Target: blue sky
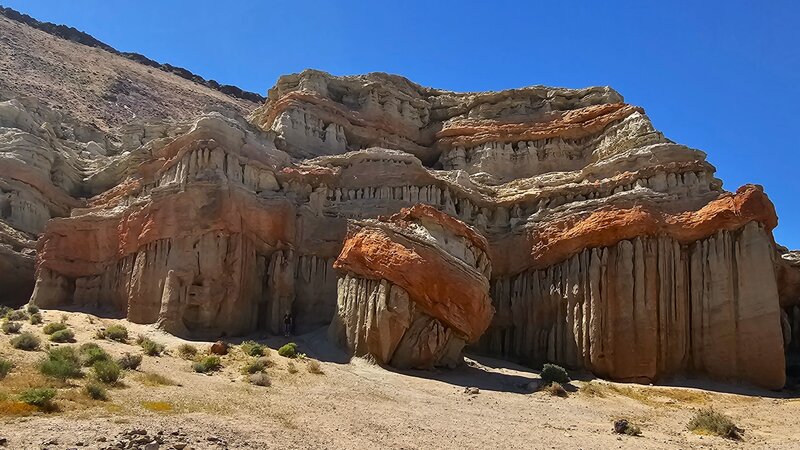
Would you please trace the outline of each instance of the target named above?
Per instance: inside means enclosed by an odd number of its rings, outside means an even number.
[[[574,87],[609,84],[623,94],[628,102],[643,106],[657,127],[673,140],[705,151],[729,191],[747,182],[762,184],[777,208],[780,221],[775,240],[792,248],[800,248],[800,159],[797,110],[800,106],[800,1],[653,1],[551,2],[387,1],[177,1],[147,0],[115,2],[104,0],[46,1],[0,0],[0,4],[28,13],[37,19],[74,26],[123,51],[135,51],[162,62],[184,67],[205,77],[263,94],[280,75],[312,67],[340,75],[379,71],[401,74],[420,84],[458,91],[496,90],[535,84]]]

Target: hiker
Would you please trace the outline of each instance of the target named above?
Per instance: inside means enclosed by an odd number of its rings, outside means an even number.
[[[291,333],[292,324],[293,320],[291,314],[287,312],[284,317],[284,336],[288,337]]]

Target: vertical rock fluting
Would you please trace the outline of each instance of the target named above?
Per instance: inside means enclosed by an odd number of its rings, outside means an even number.
[[[781,388],[785,380],[784,361],[778,295],[773,279],[773,253],[768,232],[756,222],[735,231],[721,231],[711,237],[685,245],[667,237],[641,238],[622,241],[611,247],[585,249],[564,261],[541,270],[531,270],[515,276],[493,280],[491,293],[497,312],[493,326],[477,347],[484,351],[538,363],[549,361],[578,369],[587,369],[600,376],[620,380],[651,382],[668,375],[689,372],[704,373],[718,378],[746,380],[768,388]]]
[[[490,322],[493,312],[488,295],[491,266],[487,256],[485,240],[464,224],[426,205],[419,205],[403,211],[386,221],[366,221],[353,223],[345,247],[333,266],[345,273],[339,280],[337,310],[329,330],[332,338],[356,356],[370,356],[380,363],[400,368],[427,368],[458,365],[462,359],[462,351],[466,343],[477,341]]]
[[[123,154],[106,158],[92,145],[83,145],[87,157],[98,153],[77,181],[62,159],[44,157],[37,163],[51,169],[25,179],[32,183],[54,171],[57,185],[97,195],[82,204],[38,182],[39,197],[9,192],[0,208],[19,231],[46,225],[37,247],[37,278],[33,301],[43,305],[82,304],[111,309],[138,322],[154,322],[179,335],[207,336],[264,330],[279,333],[284,313],[293,312],[298,333],[330,324],[331,334],[352,352],[400,367],[426,367],[458,361],[464,345],[474,345],[490,354],[534,362],[553,361],[616,379],[643,381],[689,372],[750,381],[772,388],[782,383],[779,355],[797,333],[795,273],[774,262],[771,231],[778,223],[773,207],[759,186],[746,185],[734,193],[724,191],[704,153],[673,142],[656,130],[641,108],[626,104],[612,88],[560,89],[537,86],[500,92],[456,93],[421,87],[401,77],[384,74],[343,77],[310,71],[282,77],[248,123],[209,113],[192,122],[127,128],[121,138]],[[16,254],[31,258],[32,244],[0,230],[1,245],[10,242]],[[12,144],[18,155],[42,153],[21,141]],[[27,205],[34,198],[52,198],[63,207]],[[491,322],[490,293],[498,313]],[[392,220],[372,220],[398,213]]]

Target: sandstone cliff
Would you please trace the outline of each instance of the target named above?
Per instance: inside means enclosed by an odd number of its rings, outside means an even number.
[[[38,243],[37,279],[32,301],[45,306],[72,304],[111,308],[137,322],[160,322],[166,330],[188,336],[234,334],[263,329],[278,333],[282,314],[292,310],[300,332],[327,325],[336,317],[369,317],[381,324],[374,340],[364,327],[345,327],[345,344],[357,353],[367,352],[391,361],[409,332],[421,339],[451,333],[484,353],[530,363],[551,361],[616,379],[652,381],[675,374],[698,373],[780,389],[784,380],[784,344],[791,322],[785,316],[792,290],[786,287],[771,232],[778,220],[771,204],[759,186],[746,186],[733,193],[724,191],[704,153],[672,142],[655,129],[642,109],[628,104],[611,88],[566,89],[535,87],[488,93],[456,93],[421,87],[401,77],[383,74],[343,77],[308,71],[281,78],[247,122],[217,114],[138,130],[128,153],[101,158],[81,170],[90,182],[86,203],[65,205],[71,214],[49,220]],[[393,221],[370,221],[419,204],[428,205],[442,214],[430,226],[448,235],[456,228],[440,225],[464,222],[483,258],[470,276],[457,278],[449,263],[463,250],[440,245],[436,252],[400,232]],[[417,355],[398,365],[422,366],[449,361],[443,346],[423,357],[415,344],[400,353]],[[431,289],[430,273],[414,271],[416,257],[453,281]],[[495,313],[486,315],[477,287],[484,279]],[[424,332],[415,329],[417,306],[424,314]],[[458,301],[448,289],[466,289]]]

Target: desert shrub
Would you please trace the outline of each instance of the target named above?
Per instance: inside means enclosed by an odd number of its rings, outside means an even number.
[[[580,389],[580,393],[593,397],[598,397],[603,398],[607,396],[603,388],[599,383],[592,381],[584,384]]]
[[[64,329],[55,332],[50,335],[50,341],[59,343],[70,342],[74,341],[74,332],[68,329]]]
[[[711,408],[707,408],[697,412],[688,425],[688,429],[697,433],[707,433],[731,439],[740,439],[741,429],[737,427],[731,419],[725,415]]]
[[[65,324],[58,322],[51,322],[53,323],[49,323],[43,327],[42,331],[46,334],[48,335],[52,335],[53,333],[67,329],[67,327]]]
[[[0,318],[5,318],[12,310],[13,312],[12,308],[9,307],[4,305],[0,305]]]
[[[160,356],[164,349],[164,345],[158,343],[148,338],[143,338],[139,343],[143,350],[146,355],[151,356]]]
[[[10,310],[5,316],[6,319],[10,321],[19,321],[28,320],[28,313],[23,310]]]
[[[107,393],[105,388],[100,384],[94,382],[90,382],[85,386],[84,391],[86,395],[93,399],[98,400],[107,400]]]
[[[218,356],[212,355],[208,355],[201,358],[197,361],[193,363],[192,367],[195,372],[202,373],[206,373],[215,371],[221,368],[221,360]]]
[[[264,350],[263,346],[254,341],[246,341],[241,344],[241,349],[246,355],[256,357],[264,355]]]
[[[297,343],[287,343],[287,344],[279,348],[278,353],[281,356],[290,358],[294,358],[297,354]]]
[[[308,372],[312,373],[313,374],[322,374],[324,373],[318,360],[308,360],[307,364],[306,365]]]
[[[79,352],[82,365],[87,367],[91,366],[98,361],[106,361],[110,360],[109,354],[98,345],[94,343],[85,343],[79,347]]]
[[[24,403],[42,408],[48,407],[52,405],[51,401],[56,395],[56,390],[51,388],[35,388],[26,390],[20,393],[19,398]]]
[[[39,313],[40,309],[38,306],[29,303],[29,304],[26,305],[26,311],[30,314],[35,314]]]
[[[120,377],[122,369],[117,362],[105,360],[107,361],[97,361],[92,366],[95,378],[104,383],[114,383],[118,381]]]
[[[290,361],[287,365],[287,370],[290,374],[294,374],[298,372],[298,370],[294,364],[294,363]]]
[[[170,378],[156,373],[145,373],[138,377],[138,380],[143,384],[149,386],[172,386],[178,384]]]
[[[267,387],[271,386],[271,381],[269,377],[266,373],[260,372],[250,374],[249,378],[249,382],[254,385],[260,386]]]
[[[37,312],[32,314],[31,313],[29,320],[31,324],[36,325],[41,324],[43,321],[43,317],[41,313]]]
[[[568,393],[560,383],[554,381],[547,385],[544,389],[548,392],[553,396],[563,397],[567,397]]]
[[[13,363],[12,362],[0,357],[0,380],[4,379],[6,377],[13,367]]]
[[[570,379],[566,371],[563,367],[557,365],[551,364],[544,364],[542,369],[540,373],[540,376],[544,385],[548,385],[555,382],[560,384],[564,384],[569,383]]]
[[[196,347],[190,344],[181,344],[178,348],[178,353],[182,358],[187,359],[194,359],[197,355],[198,351]]]
[[[47,356],[42,359],[39,363],[39,371],[44,375],[53,378],[64,380],[70,378],[78,378],[82,376],[79,359],[78,355],[73,347],[68,346],[64,347],[59,347],[49,350]]]
[[[265,371],[267,368],[271,367],[275,364],[266,357],[259,357],[261,358],[254,359],[245,364],[242,369],[242,374],[252,374]]]
[[[126,342],[128,338],[128,332],[127,328],[122,325],[116,324],[108,327],[104,330],[102,330],[102,338],[116,341],[121,342]]]
[[[614,422],[614,432],[618,434],[625,434],[631,436],[641,436],[641,431],[639,427],[631,423],[625,419],[619,419]]]
[[[31,351],[38,349],[41,343],[39,338],[31,333],[27,332],[24,332],[19,335],[11,339],[10,342],[12,346],[17,349]]]
[[[23,324],[19,322],[8,321],[4,321],[0,327],[5,334],[14,334],[19,332]]]
[[[143,359],[141,355],[137,355],[126,353],[117,360],[117,364],[122,368],[126,370],[136,370],[139,366]]]

